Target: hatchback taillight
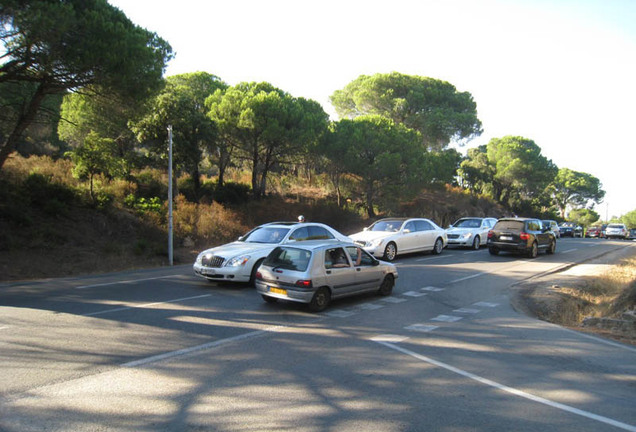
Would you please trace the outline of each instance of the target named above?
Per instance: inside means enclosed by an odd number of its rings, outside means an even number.
[[[522,240],[526,240],[526,241],[530,238],[530,234],[523,232],[521,232],[520,235],[520,239]]]
[[[262,280],[263,279],[262,275],[260,271],[257,271],[255,275],[255,278],[259,280]]]
[[[312,286],[312,281],[310,280],[297,280],[295,284],[296,286],[304,288],[311,288]]]
[[[490,230],[487,235],[489,237],[487,238],[492,238],[494,236],[494,232],[491,230]]]

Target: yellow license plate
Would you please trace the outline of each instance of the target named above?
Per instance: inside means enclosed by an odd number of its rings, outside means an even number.
[[[283,295],[287,295],[287,291],[285,289],[281,289],[273,287],[270,287],[269,290],[270,293],[280,294]]]

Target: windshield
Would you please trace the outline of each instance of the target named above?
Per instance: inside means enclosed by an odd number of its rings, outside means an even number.
[[[400,229],[404,221],[402,220],[382,220],[375,223],[370,227],[370,231],[398,232]]]
[[[481,225],[481,220],[479,219],[461,219],[457,221],[456,221],[453,226],[457,228],[479,228]]]
[[[240,240],[244,242],[255,243],[280,243],[285,237],[289,231],[289,228],[263,227],[258,227],[247,234]]]

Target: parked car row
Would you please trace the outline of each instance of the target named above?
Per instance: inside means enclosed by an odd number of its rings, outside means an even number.
[[[553,254],[556,249],[556,236],[553,227],[537,219],[525,218],[484,218],[472,217],[459,219],[445,231],[428,218],[390,218],[380,219],[360,232],[347,236],[324,224],[310,222],[274,222],[258,226],[234,242],[205,250],[198,255],[193,266],[194,274],[211,281],[249,282],[254,285],[265,301],[274,302],[281,299],[308,304],[311,310],[320,311],[327,307],[332,299],[368,292],[376,292],[380,295],[390,295],[398,275],[396,267],[390,262],[402,254],[425,251],[439,255],[449,244],[477,249],[486,244],[490,253],[496,256],[500,251],[519,252],[535,258],[540,250]]]

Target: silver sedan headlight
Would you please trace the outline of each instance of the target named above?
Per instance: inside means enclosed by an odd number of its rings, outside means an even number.
[[[471,233],[465,233],[464,235],[463,233],[463,238],[466,239],[466,240],[471,238],[473,234]]]

